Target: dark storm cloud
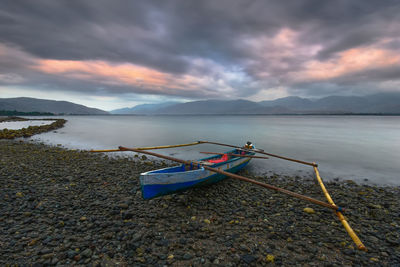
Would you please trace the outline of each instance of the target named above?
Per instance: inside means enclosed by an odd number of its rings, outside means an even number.
[[[14,55],[2,59],[0,69],[4,73],[20,75],[26,84],[44,84],[57,86],[72,90],[96,92],[96,88],[103,88],[110,93],[118,94],[128,92],[173,95],[181,95],[187,97],[244,97],[254,94],[261,90],[279,86],[285,87],[290,92],[307,95],[320,94],[320,88],[335,88],[334,93],[346,91],[348,87],[342,85],[343,81],[357,83],[374,83],[379,90],[379,82],[389,79],[399,79],[394,68],[382,65],[382,71],[356,69],[354,75],[344,73],[324,80],[294,80],[292,73],[311,74],[306,71],[310,62],[329,62],[340,56],[346,50],[369,46],[373,46],[375,50],[384,49],[399,53],[400,19],[400,5],[398,1],[356,0],[325,1],[309,0],[285,1],[244,0],[194,1],[181,0],[171,1],[132,1],[80,0],[56,1],[46,0],[26,1],[11,0],[2,2],[0,13],[0,43],[13,50]],[[197,86],[199,90],[186,90],[175,88],[173,82],[164,91],[122,83],[113,85],[99,84],[92,72],[93,80],[65,77],[63,73],[44,73],[31,66],[43,59],[85,61],[98,61],[120,64],[128,63],[148,68],[177,77],[189,75],[187,79]],[[11,76],[3,76],[3,84]],[[363,94],[361,85],[358,94]],[[26,57],[21,57],[21,53],[26,53]]]
[[[178,71],[183,71],[187,63],[177,55],[164,52],[160,49],[163,39],[158,37],[155,32],[157,26],[152,18],[152,6],[129,1],[119,3],[107,1],[10,1],[3,8],[0,18],[13,21],[0,26],[0,41],[10,45],[15,45],[38,57],[65,60],[92,60],[96,59],[118,61],[122,62],[129,61],[173,72]]]

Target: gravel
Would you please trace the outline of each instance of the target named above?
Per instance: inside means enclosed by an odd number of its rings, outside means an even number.
[[[183,266],[229,266],[246,265],[255,266],[271,264],[329,266],[356,265],[400,265],[400,187],[379,187],[368,185],[359,185],[351,181],[325,183],[337,205],[347,208],[346,216],[350,224],[368,249],[368,252],[358,251],[334,213],[330,210],[240,181],[228,179],[213,185],[189,190],[185,192],[149,200],[142,200],[138,178],[141,172],[163,167],[172,163],[160,161],[152,162],[145,158],[110,158],[103,154],[97,154],[17,141],[3,140],[0,145],[0,265],[68,265],[113,266],[162,266],[166,265]],[[313,177],[254,176],[244,171],[240,174],[316,198],[324,200],[321,190]],[[312,208],[314,212],[305,212],[304,208]]]

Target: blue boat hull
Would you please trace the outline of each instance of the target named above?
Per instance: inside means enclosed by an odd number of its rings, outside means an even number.
[[[186,171],[184,165],[176,167],[168,168],[148,172],[140,174],[140,180],[143,199],[149,199],[160,196],[174,193],[188,189],[193,187],[211,184],[218,182],[226,178],[226,176],[209,171],[201,167],[196,169]],[[249,163],[250,158],[236,157],[224,162],[211,165],[210,167],[217,168],[228,172],[235,173],[245,167]],[[201,159],[201,161],[218,158],[218,156],[208,157],[210,158]],[[234,153],[238,151],[234,150],[226,153]],[[253,152],[248,154],[254,154]]]

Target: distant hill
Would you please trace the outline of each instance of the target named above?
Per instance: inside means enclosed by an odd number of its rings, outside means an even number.
[[[162,102],[164,103],[156,104],[143,104],[135,106],[131,108],[126,108],[118,109],[110,111],[111,114],[148,114],[156,112],[159,109],[174,105],[180,103],[178,102]]]
[[[63,101],[59,101],[39,99],[33,98],[21,97],[19,98],[0,98],[0,110],[7,111],[30,112],[48,113],[61,114],[92,115],[96,115],[109,114],[108,112],[98,109],[94,108],[90,108],[83,105],[75,104],[71,102]]]
[[[281,98],[274,100],[269,100],[258,102],[260,104],[267,107],[275,107],[279,106],[280,107],[284,107],[289,109],[301,111],[302,110],[308,110],[313,105],[313,101],[310,100],[305,98],[301,98],[296,96],[291,96],[289,97]]]
[[[311,113],[333,114],[349,113],[366,114],[400,114],[400,93],[381,93],[365,96],[330,96],[319,99],[312,100],[298,97],[288,97],[270,101],[262,101],[261,104],[271,107],[272,106],[278,106],[290,109],[296,113]]]
[[[367,96],[331,96],[318,99],[310,99],[293,96],[271,100],[258,102],[254,102],[245,100],[210,100],[196,101],[184,103],[168,103],[140,105],[129,109],[122,109],[119,111],[112,111],[112,113],[123,114],[143,114],[176,115],[195,115],[200,114],[208,115],[212,114],[221,115],[231,114],[235,115],[246,114],[333,114],[400,114],[400,93],[381,93]],[[128,111],[130,113],[118,113],[118,112]]]
[[[157,110],[157,114],[185,114],[190,115],[203,114],[207,115],[216,114],[224,115],[233,114],[237,115],[252,114],[266,114],[281,113],[285,113],[289,112],[286,108],[278,107],[266,107],[258,103],[250,101],[244,100],[206,100],[204,101],[197,101],[185,103],[178,104]]]

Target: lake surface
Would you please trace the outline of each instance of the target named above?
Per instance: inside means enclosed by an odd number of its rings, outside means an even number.
[[[400,185],[400,116],[394,116],[64,116],[68,121],[64,127],[55,132],[44,133],[30,138],[33,140],[74,149],[113,149],[119,146],[138,147],[188,143],[200,140],[205,140],[243,146],[249,139],[258,148],[263,149],[267,152],[307,161],[318,163],[322,179],[327,180],[338,178],[342,180],[352,179],[358,182],[364,182],[382,185]],[[260,174],[269,174],[273,173],[313,177],[312,167],[273,158],[267,160],[253,159],[247,170]],[[222,152],[230,149],[223,147],[203,144],[195,146],[173,149],[157,150],[157,152],[185,159],[197,159],[205,156],[200,151]]]

